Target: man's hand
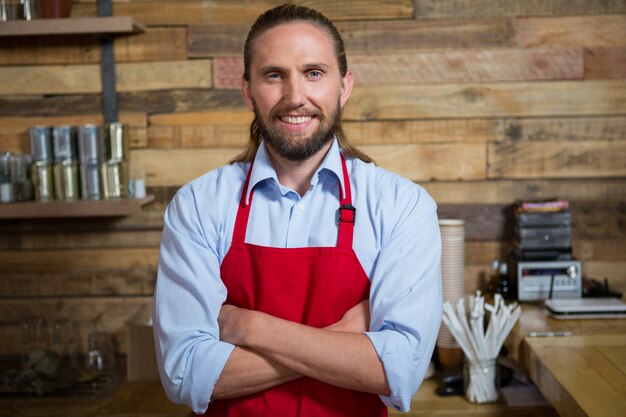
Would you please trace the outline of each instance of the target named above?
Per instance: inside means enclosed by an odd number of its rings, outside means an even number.
[[[223,304],[218,317],[218,321],[220,332],[220,340],[239,346],[244,344],[243,339],[247,331],[246,326],[250,324],[251,316],[256,312],[243,308],[236,307],[228,304]]]
[[[341,320],[325,328],[328,330],[356,333],[360,334],[369,330],[370,315],[369,300],[367,299],[357,304],[346,312],[343,316]]]

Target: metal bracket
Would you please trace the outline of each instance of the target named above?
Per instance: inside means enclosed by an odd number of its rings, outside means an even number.
[[[116,91],[116,87],[115,64],[113,36],[109,35],[102,37],[100,42],[101,50],[101,70],[102,92],[102,108],[105,123],[112,123],[118,121],[118,115]],[[98,16],[112,16],[112,5],[111,0],[98,0]]]

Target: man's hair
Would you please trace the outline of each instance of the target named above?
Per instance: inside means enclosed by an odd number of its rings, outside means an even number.
[[[266,32],[280,25],[299,22],[311,24],[327,33],[332,41],[341,77],[345,77],[347,73],[347,62],[344,43],[337,29],[329,19],[319,12],[310,8],[293,4],[283,4],[267,11],[259,16],[249,31],[244,47],[244,68],[243,79],[250,83],[250,69],[254,44],[257,38]],[[250,140],[244,152],[234,158],[230,163],[251,161],[255,156],[262,139],[260,134],[259,123],[255,115],[250,127]],[[374,162],[371,158],[349,143],[342,128],[340,116],[335,133],[341,148],[346,156],[354,157],[367,162]]]

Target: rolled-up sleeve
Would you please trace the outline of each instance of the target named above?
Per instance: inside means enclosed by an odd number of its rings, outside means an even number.
[[[371,314],[370,331],[366,333],[372,342],[384,367],[391,394],[390,396],[381,396],[381,400],[387,405],[401,411],[409,411],[411,399],[422,382],[433,352],[442,316],[441,268],[440,264],[441,246],[436,205],[430,196],[421,187],[409,203],[404,205],[405,209],[401,212],[388,240],[381,250],[371,276],[370,302]]]
[[[219,260],[215,250],[208,245],[206,235],[200,224],[192,190],[188,187],[183,187],[172,200],[165,213],[153,310],[155,342],[158,366],[161,380],[168,397],[174,403],[185,404],[198,414],[206,411],[214,387],[232,351],[234,346],[219,340],[219,327],[217,321],[220,309],[226,297],[226,290],[219,276]]]

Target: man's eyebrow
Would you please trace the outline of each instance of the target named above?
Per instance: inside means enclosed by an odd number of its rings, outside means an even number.
[[[270,65],[268,66],[261,67],[258,69],[258,73],[263,74],[274,72],[284,72],[285,70],[285,68],[277,66]]]
[[[259,67],[258,72],[260,74],[266,74],[274,72],[286,72],[286,68],[278,66],[272,65],[267,66]],[[320,69],[324,71],[327,71],[331,69],[331,66],[323,63],[317,63],[312,63],[304,64],[303,68],[307,70],[310,69]]]
[[[323,63],[311,63],[306,65],[303,67],[308,69],[313,68],[317,68],[327,71],[331,68],[331,66]]]

